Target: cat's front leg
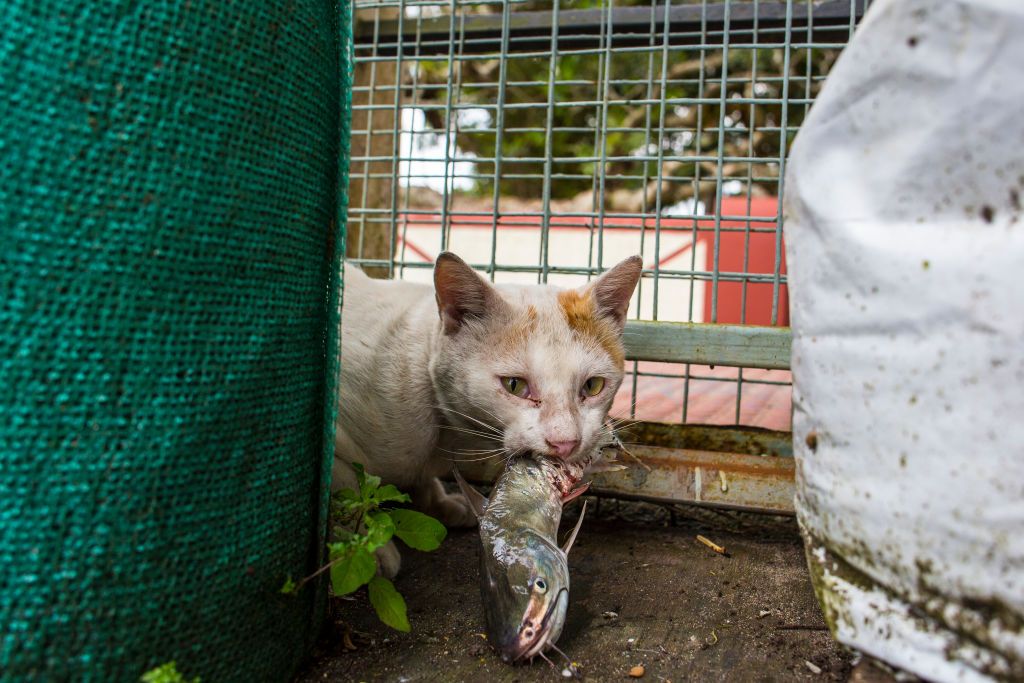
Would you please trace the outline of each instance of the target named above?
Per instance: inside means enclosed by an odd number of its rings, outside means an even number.
[[[415,487],[412,494],[413,503],[425,513],[437,518],[447,527],[472,527],[477,525],[477,519],[469,503],[461,493],[451,494],[447,493],[438,478],[432,477],[425,482]]]

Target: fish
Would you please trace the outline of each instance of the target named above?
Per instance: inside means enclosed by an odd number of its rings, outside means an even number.
[[[567,557],[582,524],[586,509],[585,503],[574,529],[560,548],[557,542],[557,533],[564,504],[585,492],[589,484],[580,484],[587,465],[519,455],[509,461],[487,498],[467,483],[455,469],[454,476],[478,518],[483,551],[481,555],[481,592],[489,641],[505,662],[514,663],[529,660],[555,646],[563,628],[568,608],[570,583]]]

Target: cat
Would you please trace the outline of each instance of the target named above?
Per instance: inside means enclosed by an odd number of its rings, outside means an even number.
[[[641,257],[629,257],[580,289],[562,289],[549,285],[492,285],[455,254],[444,252],[435,260],[434,285],[372,279],[351,264],[346,264],[343,300],[341,374],[332,489],[355,488],[353,461],[410,494],[414,505],[451,527],[476,525],[475,515],[461,494],[447,494],[437,477],[450,471],[454,462],[529,452],[575,461],[594,456],[607,441],[606,417],[624,374],[624,353],[621,339],[630,300],[642,272]],[[382,575],[392,578],[398,571],[401,559],[393,542],[376,552]]]

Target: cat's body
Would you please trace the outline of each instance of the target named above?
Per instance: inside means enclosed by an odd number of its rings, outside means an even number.
[[[360,462],[372,473],[412,494],[414,504],[451,526],[474,525],[475,519],[463,496],[446,494],[437,478],[451,469],[453,462],[531,451],[569,459],[589,457],[604,443],[606,414],[623,377],[621,332],[629,299],[641,272],[639,258],[628,259],[581,290],[562,290],[548,286],[491,286],[454,255],[444,254],[435,266],[435,287],[398,281],[373,280],[351,265],[346,268],[342,336],[342,368],[333,488],[355,487],[351,462]],[[378,554],[385,574],[397,573],[399,558],[392,545]]]

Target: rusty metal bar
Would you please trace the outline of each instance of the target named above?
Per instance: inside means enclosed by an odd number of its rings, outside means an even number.
[[[730,509],[737,509],[778,514],[794,514],[793,499],[795,492],[795,462],[792,456],[787,432],[728,428],[703,428],[700,434],[689,433],[686,426],[649,423],[642,423],[631,429],[630,439],[649,437],[646,443],[629,445],[630,456],[619,456],[626,469],[594,475],[589,492],[596,495],[664,503],[683,503]],[[501,461],[488,460],[460,463],[459,468],[469,481],[491,484],[500,472]],[[742,453],[675,447],[679,443],[694,443],[743,449]]]

